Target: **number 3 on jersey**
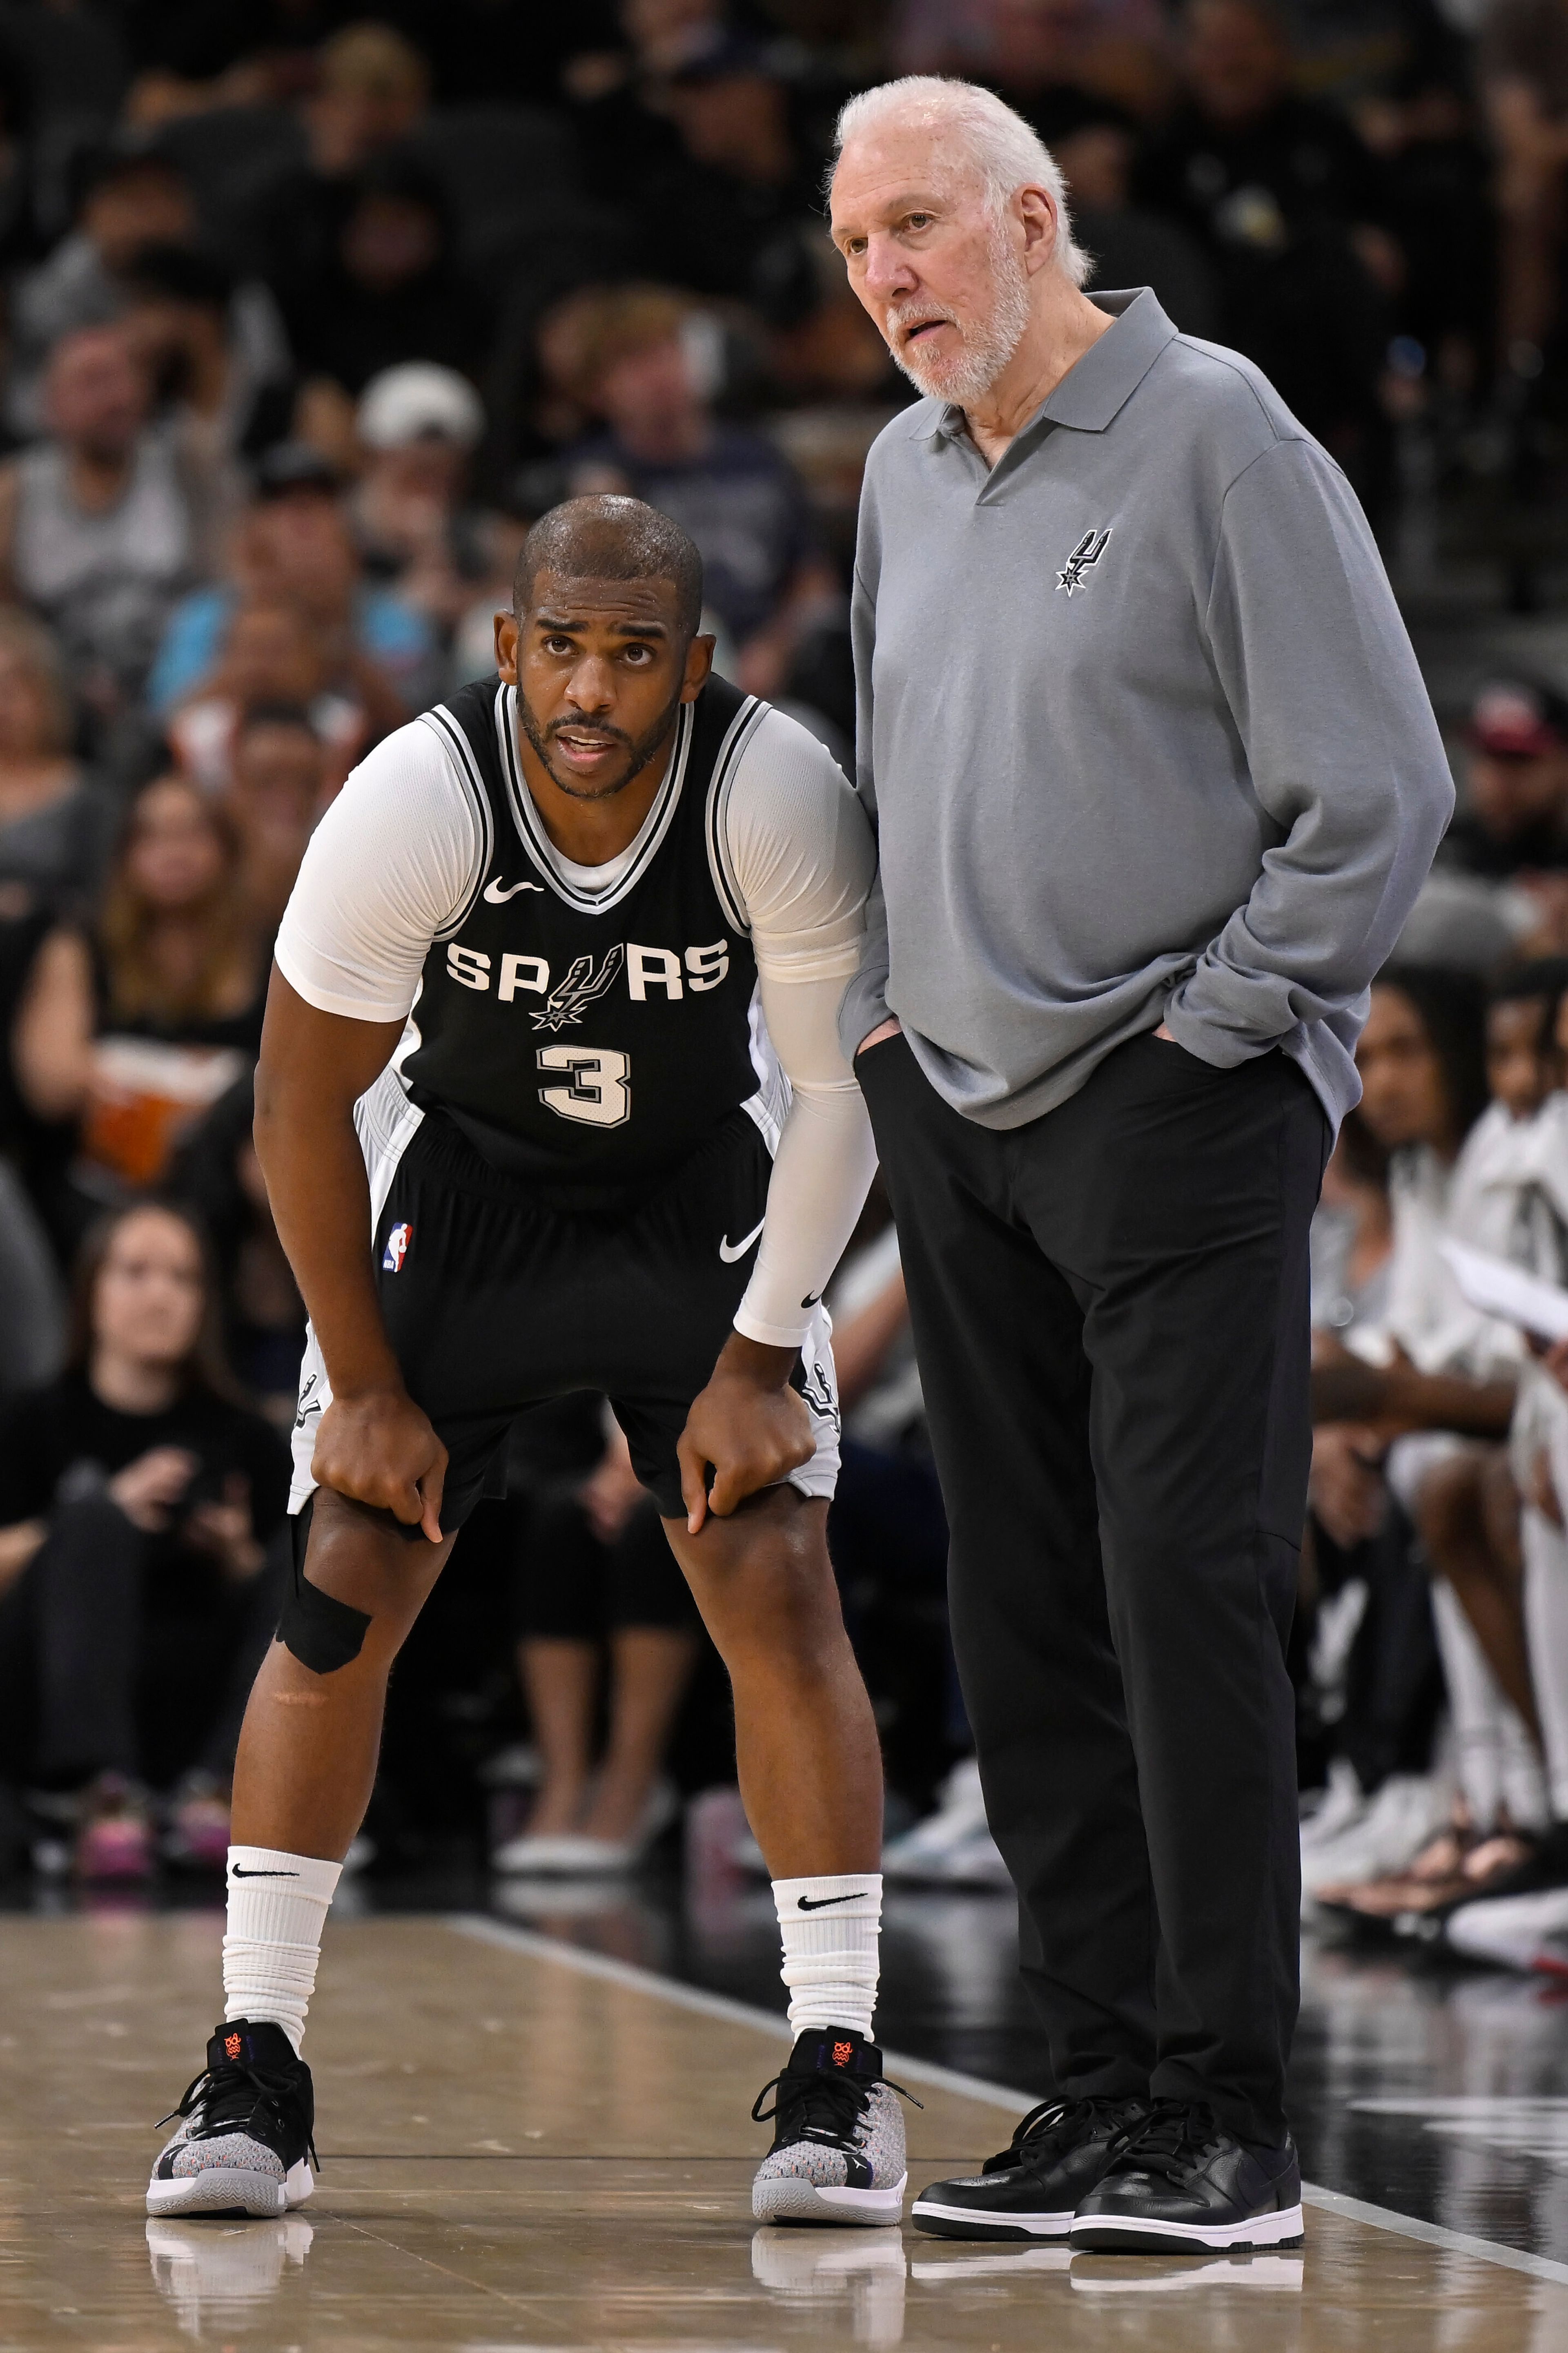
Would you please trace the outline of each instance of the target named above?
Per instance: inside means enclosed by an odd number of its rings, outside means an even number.
[[[540,1071],[565,1073],[567,1083],[540,1087],[540,1100],[558,1115],[604,1127],[624,1124],[630,1115],[629,1056],[613,1050],[588,1050],[565,1044],[539,1048],[537,1059]]]

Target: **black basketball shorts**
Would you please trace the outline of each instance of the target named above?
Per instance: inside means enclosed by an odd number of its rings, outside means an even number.
[[[498,1492],[510,1427],[534,1403],[583,1389],[605,1392],[626,1438],[635,1469],[666,1516],[684,1515],[676,1447],[692,1400],[709,1380],[753,1265],[772,1164],[765,1138],[743,1110],[729,1117],[660,1187],[619,1222],[563,1214],[541,1206],[523,1182],[492,1168],[447,1117],[406,1105],[386,1115],[387,1092],[376,1089],[378,1116],[359,1118],[372,1188],[374,1260],[381,1311],[406,1386],[449,1451],[441,1516],[444,1530],[458,1529],[484,1492]],[[831,1497],[838,1466],[838,1412],[827,1317],[818,1307],[795,1377],[811,1415],[817,1451],[789,1481],[809,1497]],[[311,1464],[317,1423],[331,1395],[313,1331],[307,1335],[293,1442],[292,1512],[300,1510],[315,1485]]]

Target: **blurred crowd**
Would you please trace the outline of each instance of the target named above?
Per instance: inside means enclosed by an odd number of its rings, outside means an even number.
[[[1547,607],[1568,540],[1568,0],[594,0],[563,16],[501,0],[394,0],[371,16],[333,0],[0,0],[0,1862],[108,1879],[221,1862],[235,1729],[282,1574],[284,1458],[304,1320],[249,1143],[251,1085],[273,934],[314,822],[367,747],[492,660],[492,625],[528,524],[563,495],[621,487],[673,513],[700,546],[721,670],[790,709],[847,764],[854,717],[847,601],[863,455],[909,391],[845,282],[822,213],[830,130],[847,95],[904,70],[957,72],[999,90],[1052,146],[1100,286],[1151,285],[1180,327],[1246,351],[1352,476],[1399,575],[1417,512],[1426,554],[1504,616]],[[1568,1721],[1543,1644],[1568,1660],[1568,1604],[1542,1603],[1563,1553],[1553,1363],[1459,1299],[1440,1240],[1457,1234],[1557,1282],[1568,1274],[1568,678],[1510,663],[1458,706],[1445,697],[1463,807],[1366,1032],[1366,1103],[1340,1145],[1318,1233],[1319,1438],[1296,1654],[1310,1877],[1322,1900],[1371,1919],[1447,1918],[1460,1899],[1568,1880]],[[733,1778],[723,1685],[602,1399],[580,1398],[518,1430],[508,1496],[481,1507],[399,1673],[370,1841],[396,1857],[463,1826],[506,1867],[613,1871],[636,1861],[693,1791]],[[886,1205],[875,1195],[833,1292],[847,1440],[831,1544],[889,1760],[896,1876],[998,1883],[944,1626],[944,1531]]]

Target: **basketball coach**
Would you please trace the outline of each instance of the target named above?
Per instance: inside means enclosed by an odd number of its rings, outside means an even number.
[[[967,84],[914,78],[863,93],[841,116],[830,221],[852,285],[922,398],[883,430],[866,471],[854,597],[861,792],[879,831],[881,907],[843,1015],[893,1198],[938,1468],[951,1519],[952,1630],[993,1830],[1019,1890],[1024,1971],[1046,2026],[1058,2093],[982,2176],[924,2190],[914,2221],[950,2236],[1061,2236],[1076,2246],[1169,2252],[1289,2246],[1301,2232],[1300,2177],[1282,2097],[1299,1993],[1299,1852],[1292,1690],[1285,1670],[1310,1460],[1308,1231],[1333,1131],[1359,1092],[1352,1059],[1372,978],[1393,948],[1452,809],[1451,778],[1417,668],[1364,517],[1342,474],[1246,359],[1178,332],[1149,290],[1086,295],[1057,167],[1032,131],[999,100]]]

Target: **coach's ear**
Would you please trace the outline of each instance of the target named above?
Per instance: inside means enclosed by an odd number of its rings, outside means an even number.
[[[507,610],[495,614],[494,635],[498,671],[503,682],[514,686],[518,684],[517,663],[520,631],[517,617],[513,612]]]
[[[680,700],[687,704],[694,702],[702,690],[711,673],[716,639],[713,636],[694,636],[687,651],[683,683]]]

